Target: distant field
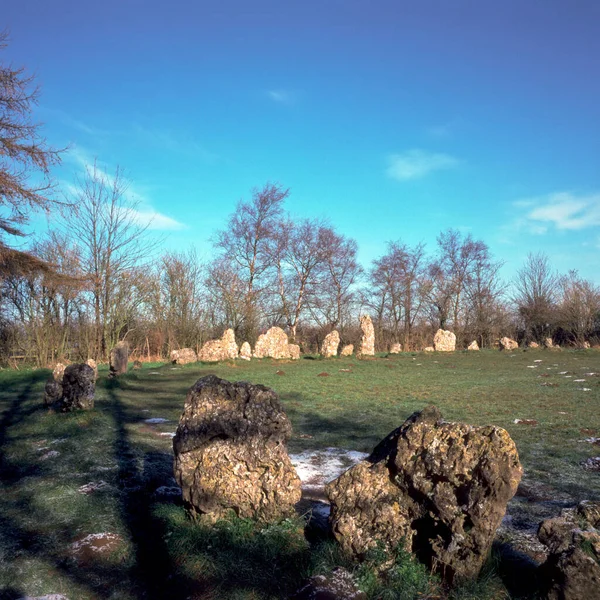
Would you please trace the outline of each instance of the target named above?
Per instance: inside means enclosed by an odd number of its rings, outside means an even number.
[[[307,574],[320,570],[334,549],[321,547],[317,560],[302,536],[300,520],[264,530],[259,537],[253,524],[236,522],[213,533],[190,525],[175,499],[155,493],[162,486],[173,486],[171,438],[167,434],[175,431],[187,389],[200,377],[211,372],[230,380],[244,380],[266,385],[278,391],[294,429],[289,451],[337,447],[366,452],[414,411],[435,403],[446,419],[478,424],[493,424],[506,428],[516,442],[525,471],[520,502],[561,501],[564,505],[588,498],[600,499],[600,472],[583,469],[582,462],[600,454],[600,446],[584,440],[600,436],[600,353],[596,351],[521,350],[510,353],[497,351],[405,354],[360,361],[354,358],[287,362],[269,360],[212,365],[198,364],[181,367],[148,364],[114,382],[101,369],[94,412],[63,415],[49,414],[42,406],[43,387],[50,371],[0,371],[0,599],[12,600],[27,595],[62,593],[71,600],[113,598],[285,598]],[[496,576],[490,576],[485,592],[461,591],[455,598],[504,598],[507,592]],[[96,554],[87,552],[88,534],[113,533],[95,538],[105,551]],[[417,585],[407,598],[427,598]],[[97,490],[80,490],[82,485],[102,483]],[[516,425],[515,418],[536,422]],[[166,422],[148,423],[144,420],[158,418]],[[380,595],[373,590],[371,597],[401,597]]]

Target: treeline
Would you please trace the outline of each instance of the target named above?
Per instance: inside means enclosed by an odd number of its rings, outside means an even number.
[[[600,336],[600,289],[574,272],[559,277],[544,255],[530,255],[511,283],[500,279],[501,262],[493,257],[486,243],[452,229],[440,233],[431,252],[422,244],[411,246],[399,241],[388,243],[385,253],[365,269],[357,262],[357,244],[323,220],[294,218],[283,208],[290,191],[273,183],[254,190],[250,199],[239,203],[223,228],[213,236],[214,259],[202,263],[195,252],[162,252],[137,219],[136,207],[126,200],[126,185],[118,169],[113,177],[93,166],[78,185],[56,229],[32,246],[30,253],[52,268],[6,272],[1,282],[0,360],[6,364],[18,358],[43,367],[59,360],[106,359],[112,346],[126,338],[138,358],[166,358],[171,350],[186,347],[198,348],[208,339],[219,336],[225,328],[234,328],[238,342],[254,343],[258,335],[273,324],[283,327],[304,352],[316,352],[326,333],[337,328],[345,344],[359,341],[358,314],[370,313],[376,328],[377,351],[386,351],[392,343],[400,342],[406,351],[430,346],[433,334],[439,328],[454,330],[460,348],[475,339],[481,347],[491,347],[506,334],[524,343],[553,337],[556,344],[581,346],[586,342],[597,343]]]

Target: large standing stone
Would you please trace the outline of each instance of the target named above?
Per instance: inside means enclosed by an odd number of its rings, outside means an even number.
[[[399,343],[393,343],[390,348],[389,354],[398,354],[402,352],[402,345]]]
[[[553,341],[551,337],[547,337],[544,341],[544,346],[547,348],[553,348],[554,346]]]
[[[45,386],[44,393],[44,405],[48,407],[52,407],[57,405],[60,401],[62,397],[63,393],[62,381],[60,382],[51,376],[48,380]]]
[[[399,428],[390,433],[373,451],[369,457],[327,485],[326,491],[331,503],[331,524],[334,535],[346,553],[360,557],[379,543],[389,550],[402,543],[429,567],[438,571],[448,582],[476,576],[488,554],[496,531],[505,513],[506,505],[516,491],[522,472],[515,444],[505,430],[494,426],[478,427],[443,421],[437,408],[431,406],[412,416]]]
[[[503,350],[511,350],[518,349],[518,343],[514,340],[508,337],[504,337],[500,339],[500,345]]]
[[[443,352],[448,351],[455,351],[456,347],[456,336],[453,332],[441,329],[438,329],[434,337],[434,345],[435,351]]]
[[[244,382],[231,383],[212,375],[197,380],[188,393],[174,440],[175,465],[174,470],[176,479],[181,488],[185,504],[195,516],[204,516],[211,520],[223,517],[232,509],[239,517],[250,517],[265,521],[275,521],[292,514],[301,494],[300,481],[290,461],[285,445],[291,434],[291,425],[280,404],[277,394],[269,388]]]
[[[342,356],[350,356],[353,354],[354,350],[354,345],[352,344],[348,344],[343,346],[340,354]]]
[[[95,360],[91,358],[87,359],[86,364],[92,368],[94,372],[94,377],[96,381],[98,377],[98,369],[97,364]]]
[[[532,341],[528,343],[528,347],[534,349],[535,349],[539,348],[539,344],[534,341]]]
[[[280,327],[271,327],[266,333],[259,336],[254,349],[254,358],[264,358],[268,357],[278,359],[290,359],[290,351],[287,334]]]
[[[95,376],[94,371],[88,364],[73,364],[66,367],[63,377],[62,392],[62,397],[55,406],[63,412],[68,412],[79,409],[92,409],[94,405],[95,383]]]
[[[332,357],[337,356],[339,344],[340,344],[340,338],[339,334],[337,330],[333,330],[327,335],[323,341],[321,348],[321,353],[323,357],[328,358]]]
[[[216,362],[238,358],[238,348],[235,339],[235,335],[233,329],[227,329],[223,334],[221,338],[216,340],[210,340],[205,343],[198,354],[198,360],[205,362]]]
[[[288,349],[291,361],[292,360],[296,360],[300,359],[301,350],[299,345],[297,344],[289,344]]]
[[[109,377],[113,377],[127,373],[129,353],[129,346],[125,341],[121,341],[110,351],[109,362],[110,366]]]
[[[546,562],[540,568],[542,575],[541,579],[546,585],[545,593],[548,600],[600,600],[600,502],[583,502],[575,509],[564,510],[560,517],[546,520],[539,526],[538,539],[549,548],[550,553]]]
[[[469,345],[467,348],[467,350],[472,351],[479,351],[480,349],[478,344],[476,340],[473,340]]]
[[[252,356],[252,350],[250,345],[246,340],[241,346],[239,356],[240,359],[245,360],[251,360]]]
[[[197,362],[198,358],[195,351],[191,348],[184,348],[172,350],[170,354],[171,363],[183,365],[192,363]]]
[[[369,356],[373,356],[375,353],[375,336],[373,324],[370,315],[362,315],[360,318],[360,325],[362,332],[361,343],[359,353],[360,355]]]

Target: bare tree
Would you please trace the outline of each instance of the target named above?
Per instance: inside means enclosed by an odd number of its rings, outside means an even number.
[[[560,278],[560,290],[561,296],[558,309],[559,324],[571,342],[581,347],[587,339],[593,335],[596,329],[600,327],[600,288],[591,282],[580,277],[576,271],[570,271],[568,275]]]
[[[391,330],[393,341],[403,341],[405,348],[411,348],[413,327],[423,311],[428,281],[425,277],[425,248],[423,244],[418,244],[412,249],[401,241],[387,243],[387,253],[374,261],[369,278],[371,289],[370,295],[372,304],[376,309],[378,319],[381,323],[380,327],[385,327]]]
[[[353,306],[356,301],[356,286],[362,274],[362,269],[357,260],[357,246],[356,241],[339,234],[332,228],[325,228],[320,237],[320,243],[323,249],[324,259],[317,273],[317,282],[309,298],[308,305],[311,315],[316,322],[330,330],[338,328],[342,333],[350,318]]]
[[[57,200],[51,196],[53,185],[50,176],[51,167],[60,162],[60,152],[49,145],[40,133],[41,125],[32,120],[33,106],[37,104],[40,90],[34,86],[34,77],[26,75],[23,68],[16,68],[0,63],[0,207],[2,211],[0,218],[0,274],[22,273],[47,267],[40,258],[30,253],[17,250],[8,246],[5,241],[6,236],[20,236],[24,234],[22,227],[26,224],[32,211],[49,209]],[[0,50],[6,47],[8,35],[0,32]]]
[[[109,350],[120,338],[133,312],[142,302],[146,282],[141,266],[149,261],[157,242],[151,242],[146,235],[148,224],[140,224],[136,218],[136,202],[129,201],[126,194],[128,186],[119,167],[111,177],[94,163],[88,167],[83,179],[79,181],[72,198],[75,209],[68,213],[66,219],[66,231],[75,241],[80,249],[82,269],[88,281],[95,332],[95,342],[92,351],[96,358],[106,358]]]
[[[288,219],[279,223],[271,251],[276,271],[279,310],[291,334],[292,340],[296,339],[298,324],[308,308],[310,297],[319,294],[319,274],[324,271],[327,263],[327,256],[331,248],[327,243],[333,232],[325,223],[316,220],[306,219],[295,222]]]
[[[21,325],[23,333],[20,339],[21,351],[39,366],[46,366],[57,360],[76,355],[78,305],[83,287],[79,272],[79,258],[76,248],[69,244],[65,237],[55,232],[50,232],[46,238],[33,246],[31,254],[52,268],[48,270],[9,274],[2,283],[2,294],[5,300],[5,308]]]
[[[558,284],[559,279],[557,274],[552,270],[547,256],[542,253],[535,254],[529,253],[522,268],[518,270],[514,284],[514,293],[513,300],[523,321],[527,336],[540,343],[546,337],[551,336],[555,327]]]
[[[245,290],[243,326],[243,337],[251,341],[256,339],[260,317],[258,306],[268,270],[273,266],[269,245],[273,237],[276,225],[282,213],[284,200],[289,196],[289,191],[278,184],[267,183],[261,189],[253,189],[251,201],[240,201],[234,213],[230,216],[226,228],[217,234],[215,244],[237,273],[237,278],[244,283]]]

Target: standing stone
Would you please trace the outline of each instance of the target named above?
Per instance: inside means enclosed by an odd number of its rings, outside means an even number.
[[[110,366],[109,369],[109,377],[113,377],[127,373],[129,353],[129,347],[127,343],[121,340],[110,352],[109,361]]]
[[[300,481],[288,456],[286,446],[292,432],[291,425],[280,404],[277,394],[269,388],[244,382],[231,383],[210,374],[198,380],[188,392],[173,444],[175,456],[174,473],[183,495],[184,502],[194,516],[214,520],[224,517],[232,510],[239,516],[270,522],[292,515],[301,495]]]
[[[344,357],[347,356],[351,356],[354,352],[354,345],[352,344],[343,345],[340,355]]]
[[[438,329],[434,337],[434,345],[435,351],[442,352],[451,351],[455,351],[456,347],[456,336],[453,332],[441,329]]]
[[[250,344],[246,341],[241,345],[239,356],[240,359],[245,360],[251,360],[252,356],[252,352]]]
[[[300,359],[301,349],[300,351],[300,346],[296,344],[289,344],[288,348],[290,360],[298,360]]]
[[[390,348],[389,354],[398,354],[402,352],[402,347],[400,343],[393,343]]]
[[[98,369],[97,364],[95,360],[91,358],[87,359],[86,364],[92,368],[94,372],[94,380],[96,381],[98,377]]]
[[[494,426],[477,427],[464,424],[444,422],[437,407],[431,406],[411,416],[400,428],[393,431],[376,447],[368,458],[350,469],[326,486],[326,493],[331,503],[331,523],[334,536],[348,555],[360,557],[379,544],[389,551],[401,543],[430,568],[438,571],[447,582],[475,577],[486,559],[497,529],[505,513],[507,503],[515,494],[522,472],[515,444],[505,430]]]
[[[237,359],[239,354],[238,346],[237,346],[235,338],[235,333],[233,329],[226,329],[221,339],[224,355],[226,360],[230,360]]]
[[[529,342],[528,347],[532,349],[536,349],[539,348],[539,344],[534,341],[530,341],[532,342]]]
[[[66,366],[65,365],[61,363],[57,363],[53,370],[52,376],[55,381],[62,384],[63,377]]]
[[[359,354],[365,356],[373,356],[375,353],[375,336],[374,329],[370,315],[362,315],[360,318],[360,326],[362,331],[361,344]]]
[[[339,334],[337,330],[333,330],[326,336],[322,344],[321,349],[321,353],[324,358],[328,358],[332,357],[337,356],[339,344],[340,344],[340,338]]]
[[[547,337],[544,341],[544,346],[547,348],[552,348],[554,347],[552,338],[551,337]]]
[[[62,392],[62,398],[55,405],[58,410],[65,412],[81,409],[85,410],[92,409],[94,405],[95,383],[95,377],[93,369],[88,364],[72,364],[65,369],[63,377]]]
[[[435,350],[435,348],[431,346],[426,346],[423,351],[426,352],[434,352]]]
[[[504,337],[500,339],[500,345],[503,350],[511,350],[518,349],[518,343],[514,340],[508,337]]]
[[[197,362],[198,358],[195,351],[191,348],[182,348],[182,349],[171,350],[170,356],[171,362],[175,364],[183,365],[192,363]]]
[[[574,509],[563,510],[560,517],[549,519],[541,523],[538,532],[538,539],[551,550],[547,560],[540,568],[542,579],[546,587],[543,591],[547,600],[600,600],[600,502],[583,501]]]
[[[480,350],[479,346],[476,340],[475,340],[471,342],[467,348],[467,350],[472,351],[476,351]]]
[[[287,334],[280,327],[271,327],[266,333],[259,336],[254,349],[254,358],[261,358],[290,359],[290,351]]]
[[[586,349],[590,349],[590,347],[591,347],[589,342],[588,341],[584,341],[583,344],[583,348]]]
[[[48,380],[45,386],[44,393],[44,406],[48,407],[52,407],[58,404],[62,397],[63,393],[62,378],[61,382],[57,381],[52,375]]]
[[[233,329],[227,329],[221,338],[216,340],[210,340],[205,343],[198,354],[198,360],[205,362],[216,362],[238,358],[238,348],[235,339],[235,335]]]

